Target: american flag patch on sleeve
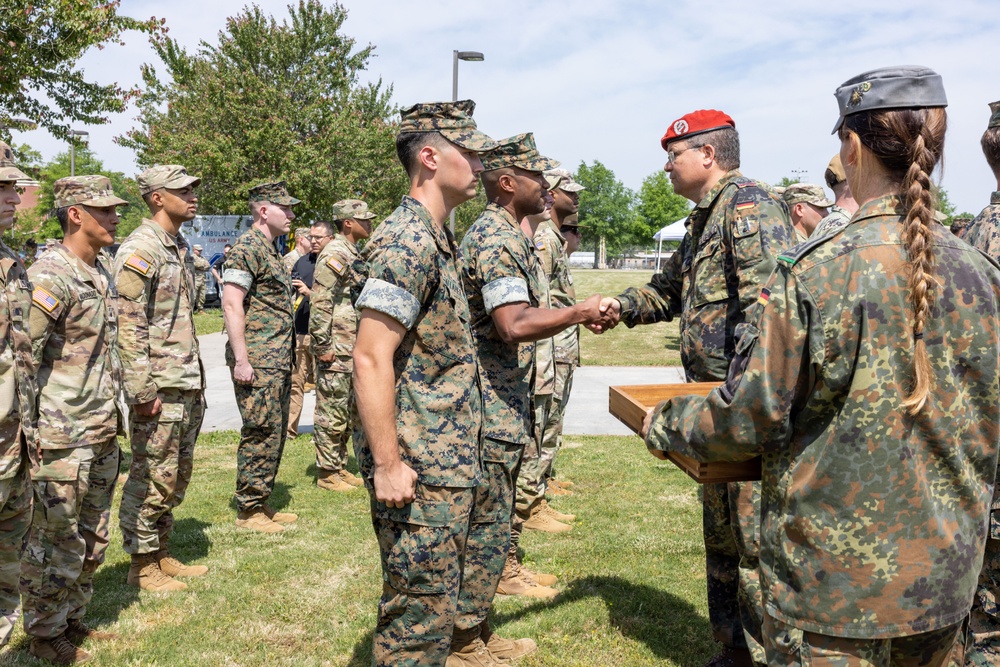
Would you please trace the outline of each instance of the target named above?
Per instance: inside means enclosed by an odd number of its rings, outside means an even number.
[[[125,263],[126,266],[145,276],[147,275],[151,268],[151,264],[138,255],[132,254]]]
[[[345,268],[343,264],[335,258],[331,257],[327,262],[328,266],[334,270],[338,274],[342,274]]]
[[[48,313],[52,313],[59,305],[60,301],[49,292],[42,287],[35,287],[32,294],[32,298],[33,302]]]

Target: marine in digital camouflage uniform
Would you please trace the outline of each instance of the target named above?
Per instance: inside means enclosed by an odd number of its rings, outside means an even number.
[[[316,402],[313,441],[316,449],[317,485],[331,490],[346,491],[364,482],[347,471],[347,443],[351,434],[352,356],[357,328],[357,315],[352,302],[352,290],[356,293],[362,286],[364,275],[357,243],[371,235],[371,221],[375,216],[362,200],[342,200],[333,206],[337,234],[321,249],[317,259],[310,299],[309,332],[313,355],[316,360]]]
[[[477,129],[472,117],[474,102],[417,104],[403,109],[396,149],[410,180],[410,194],[375,231],[362,253],[369,273],[356,304],[360,316],[354,352],[354,386],[360,420],[354,433],[354,450],[370,496],[372,521],[379,545],[383,577],[383,588],[373,640],[374,666],[444,666],[451,649],[475,489],[482,481],[481,449],[482,395],[468,306],[458,269],[458,249],[446,223],[448,209],[432,202],[470,200],[475,194],[476,174],[483,169],[476,154],[496,144]],[[471,642],[471,653],[485,665],[494,664],[483,641]],[[430,158],[442,161],[441,173],[426,166]],[[434,213],[422,201],[433,203]]]
[[[118,312],[111,272],[99,250],[113,243],[118,220],[116,207],[128,203],[113,194],[109,180],[101,176],[77,176],[57,180],[54,185],[54,203],[65,241],[41,256],[28,271],[33,287],[30,329],[38,386],[34,415],[39,459],[31,472],[35,510],[22,561],[21,580],[25,632],[33,639],[29,649],[33,655],[65,664],[66,657],[80,662],[87,654],[71,646],[69,641],[91,633],[82,622],[93,593],[93,579],[108,546],[112,498],[119,471],[120,452],[116,436],[124,433],[124,406],[119,404],[122,370],[117,351]]]
[[[985,667],[1000,664],[1000,567],[1000,487],[995,487],[984,560],[968,624],[968,633],[965,664],[971,667]],[[997,182],[997,190],[991,194],[990,203],[974,220],[968,228],[963,238],[970,244],[1000,262],[1000,101],[990,104],[991,116],[981,141],[984,154]]]
[[[184,566],[171,554],[169,545],[174,525],[173,510],[181,504],[192,476],[194,449],[203,420],[205,380],[193,317],[194,287],[185,266],[179,235],[181,225],[196,215],[197,197],[194,191],[201,181],[178,165],[157,165],[138,175],[139,189],[151,213],[122,243],[113,262],[120,314],[119,348],[125,373],[124,392],[130,408],[130,437],[132,458],[119,513],[124,550],[132,559],[127,582],[152,591],[183,590],[187,585],[171,579],[175,576],[197,576],[207,573],[206,566]]]
[[[253,226],[237,240],[226,258],[223,301],[227,331],[226,360],[231,370],[237,402],[243,422],[237,460],[238,467],[235,498],[238,512],[237,525],[263,532],[280,532],[297,518],[293,513],[277,513],[267,502],[273,490],[286,437],[294,356],[293,304],[291,279],[274,244],[275,238],[287,232],[294,215],[291,208],[301,201],[289,195],[283,181],[258,185],[250,190],[250,204],[254,217]]]
[[[1000,425],[1000,267],[931,220],[917,222],[927,231],[934,257],[932,303],[922,329],[917,329],[908,280],[911,261],[902,232],[908,209],[897,195],[883,194],[863,203],[850,225],[836,236],[815,239],[782,256],[741,330],[735,356],[724,386],[705,397],[686,397],[664,402],[653,411],[646,443],[653,450],[681,452],[702,461],[736,461],[763,455],[761,577],[766,594],[765,638],[769,665],[898,664],[943,665],[974,594],[986,539]],[[877,159],[872,152],[859,154],[852,114],[893,107],[894,96],[922,96],[923,106],[945,106],[940,78],[925,67],[877,70],[854,78],[837,91],[847,131],[842,148],[860,164]],[[914,415],[902,403],[914,386],[913,362],[920,339],[927,347],[931,389]],[[902,178],[911,148],[904,145],[891,177]],[[871,91],[872,106],[859,106]]]
[[[19,582],[20,560],[25,536],[31,523],[32,492],[28,474],[29,465],[26,442],[35,443],[32,416],[35,403],[36,376],[32,355],[28,320],[31,307],[31,286],[25,269],[14,251],[0,240],[0,648],[8,642],[19,615]],[[16,207],[20,201],[15,182],[31,178],[16,168],[10,146],[0,141],[0,232],[5,232],[13,226]]]
[[[194,286],[195,294],[193,303],[194,307],[194,312],[201,312],[204,308],[206,296],[207,282],[207,277],[210,270],[211,266],[207,259],[202,256],[203,248],[201,245],[194,245],[193,250]]]
[[[688,382],[722,381],[736,350],[737,328],[744,321],[775,265],[776,255],[795,244],[785,206],[761,184],[740,174],[738,140],[734,121],[721,111],[695,111],[675,121],[660,142],[671,158],[665,166],[676,191],[697,204],[687,218],[687,233],[679,248],[645,287],[629,289],[619,296],[621,319],[628,326],[680,319],[680,353]],[[714,637],[724,648],[710,664],[749,664],[748,649],[757,664],[763,664],[763,649],[759,640],[762,604],[758,577],[759,483],[706,484],[701,487],[706,561],[709,617]],[[710,146],[715,174],[703,183],[691,176],[692,171],[701,176]]]

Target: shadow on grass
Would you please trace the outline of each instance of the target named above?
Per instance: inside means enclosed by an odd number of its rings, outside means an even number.
[[[281,510],[289,506],[292,499],[291,487],[283,482],[276,481],[273,488],[270,496],[266,502],[268,506],[275,510]],[[229,500],[229,507],[236,513],[236,502],[235,497],[231,496]]]
[[[369,667],[372,663],[373,641],[373,631],[369,631],[365,635],[356,645],[352,654],[347,664],[347,667]]]
[[[699,644],[711,645],[711,631],[708,621],[687,601],[666,591],[612,576],[589,576],[572,582],[554,600],[530,605],[511,613],[495,613],[491,621],[495,629],[529,615],[544,612],[587,598],[600,597],[607,608],[610,623],[625,636],[644,644],[659,658],[668,659],[677,664],[694,664],[699,659],[706,660],[712,655],[696,656]]]

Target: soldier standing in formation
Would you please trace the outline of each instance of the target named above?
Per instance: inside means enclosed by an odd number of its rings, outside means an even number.
[[[788,208],[790,221],[794,229],[797,243],[802,243],[809,239],[816,229],[818,225],[828,214],[833,202],[826,198],[826,194],[821,186],[811,184],[795,183],[786,187],[780,195]]]
[[[302,227],[297,231],[299,242],[297,247],[310,249],[289,266],[293,296],[293,323],[295,338],[295,357],[291,380],[291,388],[286,440],[295,439],[298,435],[298,430],[306,387],[314,376],[314,361],[311,350],[309,331],[309,322],[311,307],[311,293],[318,254],[331,237],[320,233],[315,239],[311,230]],[[286,265],[291,255],[286,255]]]
[[[737,328],[743,324],[763,285],[774,268],[777,254],[793,246],[793,235],[784,205],[764,186],[740,174],[739,136],[732,118],[717,110],[702,110],[685,115],[672,123],[660,143],[667,154],[666,170],[676,193],[696,203],[687,220],[687,232],[679,249],[645,288],[632,288],[602,304],[614,318],[620,317],[629,327],[680,318],[680,353],[688,382],[724,381],[737,346]],[[758,578],[760,493],[758,482],[701,485],[709,612],[713,635],[724,648],[707,666],[765,664],[760,638],[762,603]]]
[[[301,201],[290,196],[283,181],[258,185],[250,190],[250,206],[253,219],[253,227],[240,237],[226,258],[223,298],[224,319],[227,332],[226,361],[231,370],[236,398],[243,423],[238,451],[236,490],[237,526],[267,533],[283,532],[284,526],[297,520],[297,514],[275,511],[268,503],[278,471],[287,431],[294,352],[293,308],[291,279],[274,244],[275,239],[287,232],[295,216],[291,208]]]
[[[350,199],[337,202],[333,210],[336,235],[329,240],[334,231],[328,222],[313,225],[314,244],[320,235],[324,238],[315,269],[309,320],[309,330],[313,357],[316,362],[316,402],[313,439],[316,450],[317,486],[328,490],[345,492],[363,485],[363,481],[347,470],[347,443],[351,435],[352,356],[357,330],[357,315],[352,302],[351,290],[360,289],[363,278],[355,264],[361,261],[357,244],[371,235],[373,214],[364,201]]]
[[[211,266],[207,259],[202,256],[203,247],[197,244],[192,247],[193,255],[194,283],[195,296],[193,301],[195,314],[201,312],[204,308],[206,296],[207,278]]]
[[[173,510],[182,502],[192,475],[194,450],[205,413],[204,391],[205,381],[193,316],[193,287],[179,242],[181,225],[196,216],[198,177],[190,176],[181,165],[157,165],[142,172],[137,180],[150,214],[123,242],[114,259],[114,277],[121,319],[119,346],[124,372],[125,398],[131,409],[129,418],[132,459],[118,517],[125,551],[132,557],[127,583],[155,592],[184,590],[187,585],[173,578],[205,575],[207,566],[185,566],[170,553],[169,542],[174,525]]]
[[[118,636],[91,630],[82,622],[93,593],[93,579],[109,544],[109,526],[113,493],[118,476],[120,457],[117,435],[124,434],[124,408],[118,404],[123,374],[116,350],[118,314],[111,274],[99,250],[113,244],[118,221],[117,206],[129,203],[113,194],[109,180],[102,176],[77,176],[57,180],[53,187],[55,213],[64,234],[64,240],[34,263],[29,273],[33,288],[30,328],[38,388],[33,417],[37,425],[38,460],[31,472],[35,508],[21,566],[21,587],[25,633],[31,637],[30,654],[63,665],[84,661],[91,655],[74,645],[86,639],[112,639]]]
[[[871,71],[850,79],[838,88],[840,154],[859,210],[844,231],[799,246],[780,260],[742,329],[727,381],[707,397],[685,397],[664,402],[647,415],[644,437],[654,455],[676,450],[699,460],[743,460],[763,453],[761,577],[766,596],[764,632],[768,665],[945,665],[968,614],[985,549],[1000,428],[1000,267],[935,223],[931,174],[943,154],[947,104],[940,76],[925,67],[895,67]]]
[[[858,208],[857,202],[853,198],[839,154],[831,159],[825,172],[825,181],[834,194],[834,201],[827,216],[822,219],[814,231],[814,236],[818,237],[833,234],[847,226],[851,218]]]
[[[28,445],[36,450],[32,416],[35,406],[36,382],[29,327],[32,292],[25,268],[13,251],[0,240],[0,388],[0,523],[4,528],[0,533],[0,647],[7,644],[19,616],[19,574],[24,538],[30,527],[32,510],[32,490],[29,478]],[[12,228],[17,205],[21,202],[16,183],[31,178],[16,167],[10,146],[0,141],[0,234]],[[31,461],[38,463],[36,454]]]

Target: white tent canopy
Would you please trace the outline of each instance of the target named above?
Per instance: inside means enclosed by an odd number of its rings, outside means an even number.
[[[687,232],[685,225],[687,218],[683,218],[662,228],[652,237],[658,242],[656,256],[656,270],[659,270],[662,251],[662,243],[665,241],[681,241]]]

